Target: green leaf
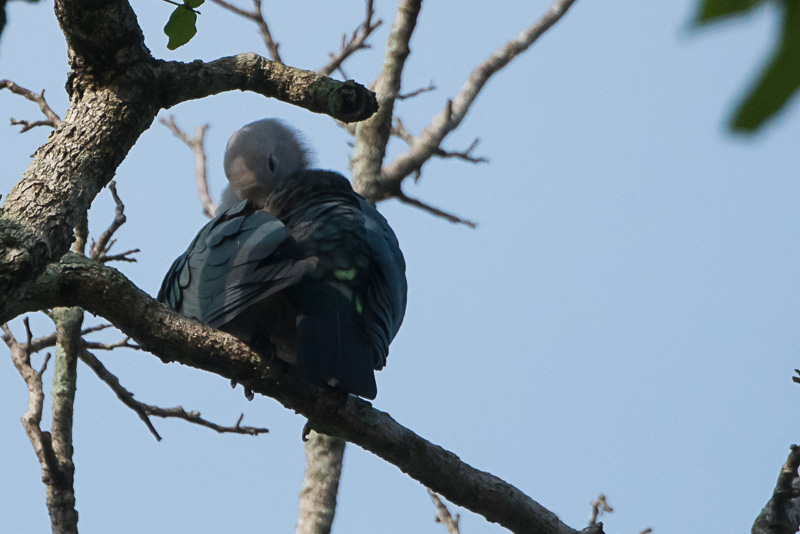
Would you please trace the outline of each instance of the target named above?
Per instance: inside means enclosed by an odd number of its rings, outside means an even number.
[[[742,15],[763,1],[761,0],[700,0],[700,7],[695,20],[695,25],[701,25],[716,22],[722,18],[737,15]]]
[[[800,3],[796,0],[784,0],[783,29],[780,42],[768,65],[755,85],[744,98],[732,120],[731,127],[741,132],[752,132],[762,126],[767,119],[782,109],[800,86]]]
[[[195,9],[201,6],[204,2],[204,0],[184,0],[183,2],[186,7],[193,9]]]
[[[196,34],[196,26],[197,14],[191,9],[183,5],[177,7],[173,12],[164,28],[164,32],[169,38],[167,46],[169,50],[174,50],[190,41],[192,37]]]

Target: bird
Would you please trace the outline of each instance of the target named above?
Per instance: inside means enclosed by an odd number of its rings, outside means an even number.
[[[395,233],[375,207],[354,191],[346,177],[333,171],[310,168],[310,152],[299,133],[278,119],[268,118],[249,123],[233,134],[225,149],[224,168],[229,184],[223,192],[217,215],[201,229],[184,253],[173,262],[161,285],[157,299],[178,312],[236,336],[263,356],[274,356],[296,366],[299,377],[310,384],[337,389],[372,401],[378,393],[374,373],[385,366],[390,346],[404,318],[407,301],[406,264]]]

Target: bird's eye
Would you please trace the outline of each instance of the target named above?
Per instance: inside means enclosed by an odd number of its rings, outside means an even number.
[[[269,171],[273,173],[274,173],[276,165],[275,161],[272,155],[270,154],[268,158],[268,163]]]

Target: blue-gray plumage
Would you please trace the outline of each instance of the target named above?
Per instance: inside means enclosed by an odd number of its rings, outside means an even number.
[[[377,392],[373,370],[385,366],[389,345],[400,327],[405,312],[407,287],[404,260],[393,231],[380,213],[355,192],[344,177],[334,172],[308,169],[308,154],[295,132],[276,120],[266,119],[249,124],[233,135],[225,152],[225,169],[230,185],[224,192],[218,215],[203,228],[182,256],[175,260],[162,284],[158,299],[179,312],[237,336],[264,355],[275,355],[296,365],[300,376],[313,384],[336,386],[350,393],[373,399]]]

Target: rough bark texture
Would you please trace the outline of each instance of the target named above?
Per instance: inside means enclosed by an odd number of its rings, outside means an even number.
[[[422,438],[398,423],[387,414],[374,409],[369,402],[313,387],[300,381],[293,371],[276,360],[269,366],[244,344],[231,336],[174,313],[139,289],[116,270],[70,252],[58,263],[51,264],[26,294],[13,303],[9,310],[11,316],[45,307],[78,305],[109,320],[144,348],[165,362],[175,362],[212,372],[241,384],[254,392],[272,397],[288,408],[307,417],[316,431],[347,440],[379,456],[450,501],[518,533],[575,533],[552,513],[513,486],[495,476],[466,465],[454,454]],[[596,525],[582,532],[602,533],[602,525]]]
[[[800,467],[800,447],[792,444],[790,453],[782,468],[772,497],[756,519],[751,530],[752,534],[795,534],[800,528],[800,477],[798,477],[798,467]]]
[[[345,447],[345,441],[339,438],[325,435],[312,431],[308,434],[308,440],[305,445],[306,455],[306,462],[304,479],[300,492],[300,506],[296,534],[327,534],[331,531],[336,509],[337,496]]]
[[[57,341],[52,391],[52,407],[51,444],[57,467],[55,471],[49,473],[49,479],[44,475],[47,492],[47,505],[51,520],[52,533],[57,534],[77,534],[78,513],[75,509],[73,447],[72,439],[73,411],[77,377],[77,361],[80,348],[83,311],[79,308],[59,308],[54,311],[57,329]]]
[[[208,63],[197,61],[187,64],[154,60],[145,46],[135,15],[127,2],[120,0],[57,0],[55,8],[59,22],[68,42],[71,71],[67,85],[71,103],[64,120],[35,155],[34,160],[5,200],[0,216],[0,293],[4,297],[0,309],[19,296],[27,284],[66,252],[72,239],[72,230],[99,191],[112,179],[117,168],[140,135],[149,127],[159,110],[187,100],[234,89],[255,91],[319,113],[327,113],[345,122],[364,119],[375,111],[377,104],[372,93],[354,82],[339,82],[310,72],[275,64],[254,54],[245,54]]]

